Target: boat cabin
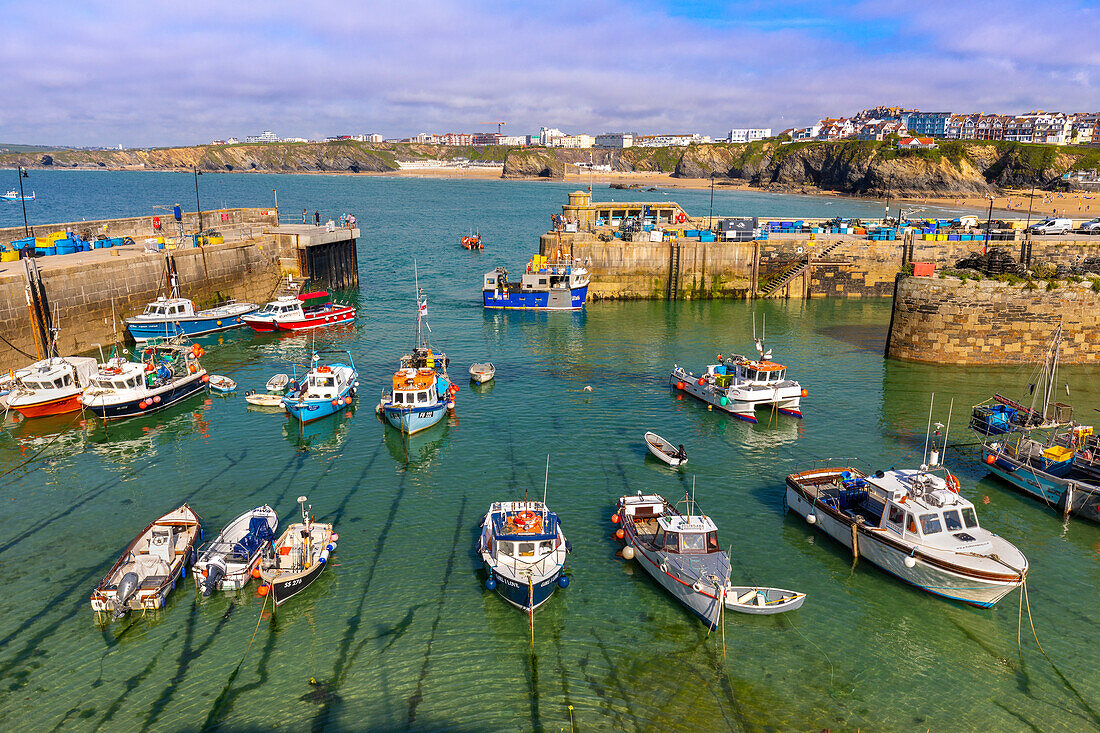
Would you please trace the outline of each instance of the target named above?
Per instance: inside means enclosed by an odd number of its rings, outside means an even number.
[[[739,384],[747,383],[756,386],[773,386],[785,380],[785,366],[766,360],[751,360],[744,357],[735,355],[724,360],[721,364],[707,366],[707,375],[714,375],[719,386],[724,388],[732,383]]]
[[[59,390],[76,387],[81,388],[87,385],[97,370],[95,359],[84,357],[72,357],[68,359],[56,358],[37,362],[26,369],[16,371],[15,375],[21,385],[26,389],[36,391]]]
[[[258,311],[253,315],[258,316],[274,317],[281,320],[285,320],[292,319],[292,316],[302,314],[302,302],[299,298],[300,296],[280,296],[277,300],[268,302]]]
[[[190,317],[194,316],[194,306],[191,300],[183,298],[166,298],[162,296],[155,301],[148,304],[141,316],[146,319],[152,320]]]
[[[111,364],[103,365],[95,376],[91,380],[90,387],[104,390],[117,391],[139,389],[145,380],[145,368],[140,364],[128,362],[123,362],[119,364]]]
[[[392,399],[395,406],[410,407],[435,404],[438,400],[437,379],[434,369],[426,368],[416,369],[411,367],[394,372]]]
[[[486,549],[498,560],[507,559],[514,562],[535,563],[552,554],[556,548],[558,535],[558,516],[533,502],[511,502],[495,507],[491,515],[491,531],[488,535]]]
[[[716,524],[707,516],[667,515],[657,519],[657,531],[649,543],[654,548],[663,552],[683,554],[705,554],[719,552]]]
[[[321,366],[309,372],[306,379],[306,398],[333,399],[339,395],[340,389],[336,373],[328,366]]]
[[[548,257],[536,254],[527,265],[519,283],[508,282],[508,273],[505,268],[499,267],[493,271],[485,274],[483,290],[504,290],[524,292],[541,292],[558,289],[565,290],[585,286],[588,281],[588,270],[582,267],[576,267],[568,261],[551,261]]]

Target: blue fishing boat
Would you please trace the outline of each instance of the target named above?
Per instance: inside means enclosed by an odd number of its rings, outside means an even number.
[[[193,337],[244,326],[241,317],[254,312],[260,307],[256,304],[230,301],[208,309],[195,311],[194,304],[190,299],[178,297],[167,298],[159,297],[156,301],[149,303],[142,314],[125,319],[124,323],[132,338],[139,343],[155,338],[169,338],[177,336]]]
[[[401,357],[400,367],[393,375],[391,392],[383,394],[377,409],[392,426],[410,435],[430,427],[441,421],[448,411],[454,407],[454,396],[460,390],[449,378],[447,371],[449,360],[443,352],[435,352],[424,336],[426,324],[427,307],[426,298],[417,286],[417,344],[413,351]]]
[[[547,508],[544,502],[535,501],[493,502],[482,521],[482,531],[477,544],[477,549],[487,570],[486,589],[497,591],[505,600],[520,610],[531,613],[550,598],[556,587],[567,587],[569,580],[563,573],[566,556],[571,548],[562,531],[558,516]]]
[[[310,368],[299,382],[296,374],[289,390],[283,398],[282,403],[287,412],[302,423],[309,423],[333,414],[352,403],[357,392],[358,379],[350,351],[342,352],[313,352]],[[334,361],[326,363],[321,363],[321,353],[342,353],[347,355],[347,363]]]
[[[550,258],[536,254],[527,265],[519,282],[510,282],[508,271],[501,266],[485,274],[483,286],[483,304],[485,308],[499,309],[554,310],[582,310],[585,304],[590,277],[587,269],[564,257]]]

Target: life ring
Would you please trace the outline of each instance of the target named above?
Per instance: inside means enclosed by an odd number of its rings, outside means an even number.
[[[532,511],[522,511],[516,514],[516,522],[522,527],[527,528],[534,525],[538,518],[538,514]]]
[[[328,366],[320,366],[317,371],[320,373],[330,373],[332,369]]]
[[[161,221],[159,216],[154,216],[152,222],[155,229],[160,229],[161,225]]]
[[[469,244],[471,240],[470,237],[466,236],[462,238],[462,244],[466,245],[470,245]]]
[[[945,480],[947,487],[952,493],[959,494],[960,482],[954,475],[949,472],[946,475]]]
[[[686,222],[687,218],[686,214],[681,211],[676,216],[676,223],[682,224]]]

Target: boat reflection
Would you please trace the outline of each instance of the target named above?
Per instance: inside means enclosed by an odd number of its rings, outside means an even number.
[[[671,390],[670,397],[674,402],[674,410],[685,412],[696,425],[699,435],[719,440],[734,448],[767,451],[777,446],[793,443],[803,436],[806,422],[780,414],[776,411],[758,410],[756,414],[758,422],[753,424],[736,419],[719,410],[708,410],[696,400]]]
[[[94,420],[86,419],[78,412],[27,419],[14,412],[10,412],[5,428],[21,455],[17,458],[24,460],[33,456],[44,458],[69,457],[80,453],[86,449],[86,438],[87,428]]]
[[[384,441],[387,449],[394,461],[403,465],[414,465],[418,467],[428,467],[441,455],[443,447],[447,444],[452,424],[457,425],[457,418],[452,414],[436,425],[410,436],[387,424],[383,425]]]
[[[155,455],[160,447],[193,435],[208,437],[210,425],[205,413],[210,407],[210,401],[208,397],[199,406],[183,412],[156,413],[147,417],[118,423],[105,423],[99,420],[88,420],[85,430],[87,443],[95,453],[117,463],[128,464],[140,458],[149,458]]]
[[[352,417],[356,411],[357,403],[353,404],[337,413],[313,422],[304,424],[297,420],[289,418],[285,420],[282,433],[285,439],[299,451],[335,452],[347,438]]]

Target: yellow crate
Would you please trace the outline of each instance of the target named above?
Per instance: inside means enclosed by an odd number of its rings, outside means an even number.
[[[18,261],[20,258],[20,253],[17,249],[12,251],[6,251],[0,252],[0,262],[7,262]]]

